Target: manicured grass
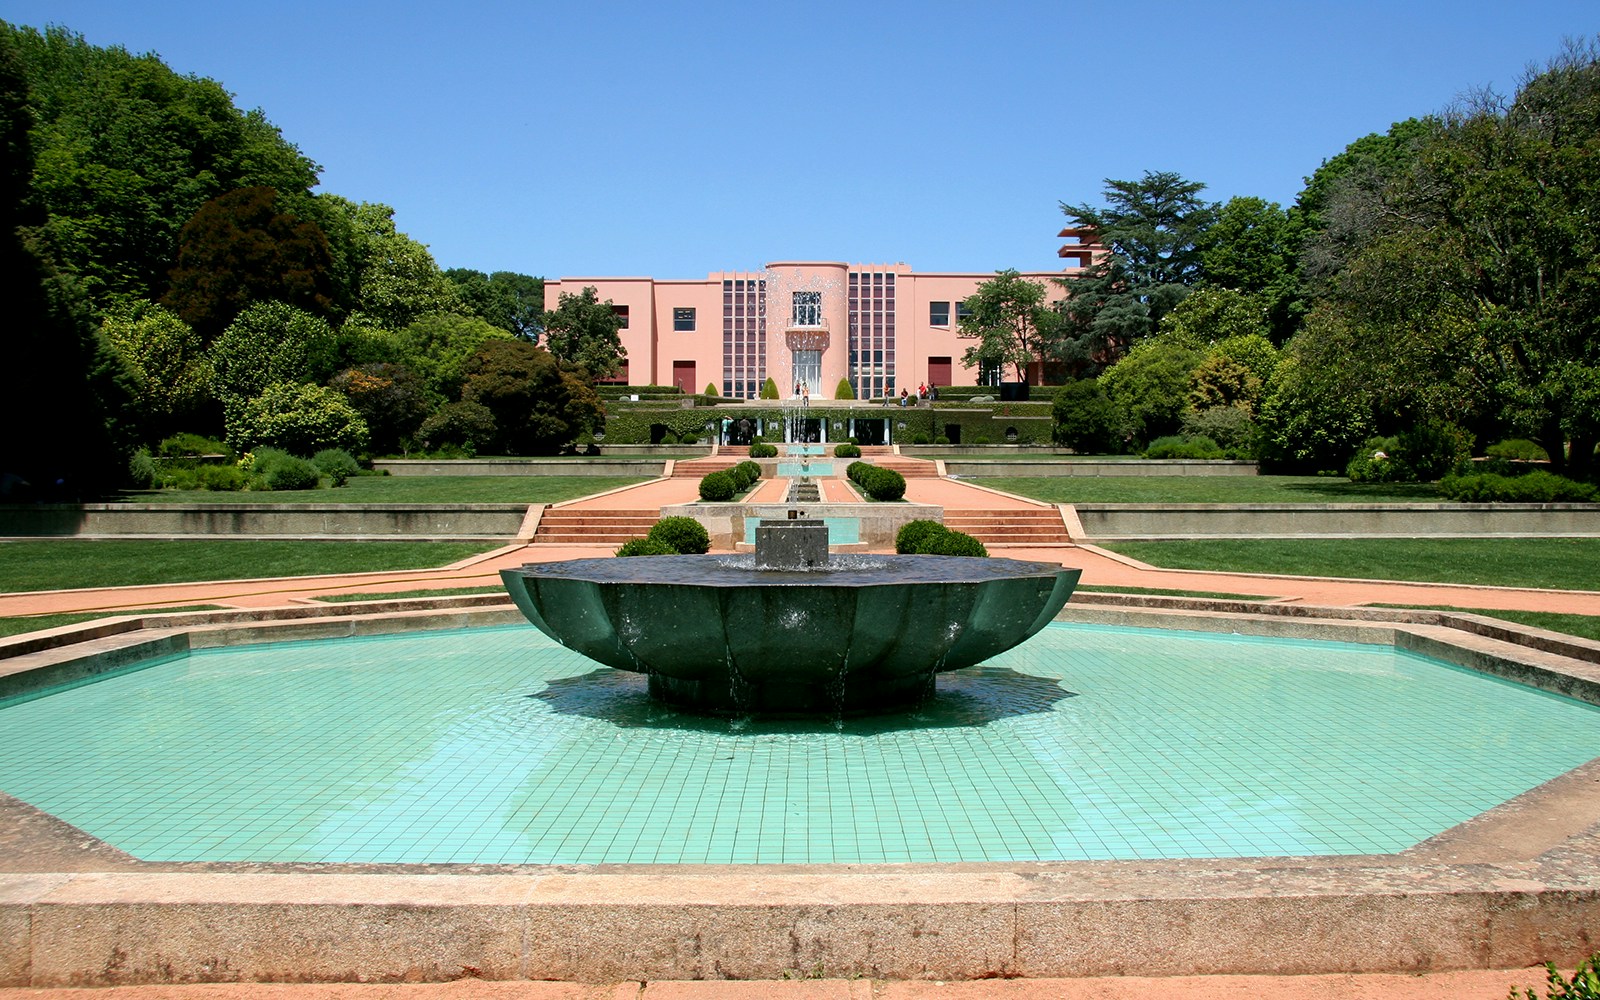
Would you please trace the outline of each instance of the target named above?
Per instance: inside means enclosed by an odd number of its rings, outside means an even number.
[[[0,592],[30,591],[95,587],[411,569],[443,566],[498,546],[493,544],[460,542],[223,540],[170,541],[53,539],[41,541],[0,542]]]
[[[1600,538],[1459,539],[1383,538],[1379,539],[1244,539],[1106,543],[1102,547],[1159,567],[1199,570],[1586,590],[1600,589]]]
[[[1373,606],[1393,608],[1466,612],[1522,624],[1546,630],[1600,641],[1600,616],[1492,609],[1477,609],[1438,605],[1409,605],[1379,604]]]
[[[1440,502],[1444,499],[1433,484],[1356,484],[1340,478],[1272,476],[1113,476],[997,477],[964,476],[967,481],[1052,503],[1260,503],[1323,504]]]
[[[424,589],[387,593],[358,593],[323,595],[316,596],[313,600],[330,603],[383,600],[393,600],[411,598],[457,596],[487,594],[506,594],[506,588],[501,585],[492,586],[430,589]]]
[[[363,504],[418,503],[555,503],[647,481],[640,477],[572,476],[359,476],[350,479],[345,487],[298,491],[238,492],[216,491],[128,491],[118,499],[128,502],[149,503]]]
[[[10,636],[105,618],[150,614],[161,614],[191,611],[223,610],[221,605],[193,605],[183,607],[55,614],[23,617],[10,617],[0,618],[0,637]]]

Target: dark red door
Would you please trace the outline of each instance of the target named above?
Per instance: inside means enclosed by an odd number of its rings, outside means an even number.
[[[698,392],[695,375],[695,361],[673,361],[673,384],[685,393],[693,393]]]
[[[952,359],[948,356],[943,357],[930,357],[928,365],[928,384],[935,386],[947,386],[952,384]]]

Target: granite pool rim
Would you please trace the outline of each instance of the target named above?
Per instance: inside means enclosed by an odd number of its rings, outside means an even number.
[[[1142,974],[1396,972],[1576,963],[1600,943],[1600,760],[1595,760],[1399,854],[1156,861],[842,865],[400,865],[141,862],[19,801],[0,796],[0,986],[103,985],[141,982],[443,980],[475,971],[486,978],[567,980],[769,978],[821,969],[830,976],[946,979]],[[1600,644],[1468,614],[1097,594],[1077,594],[1057,620],[1388,644],[1600,705]],[[113,618],[0,640],[0,695],[92,677],[156,656],[221,645],[517,623],[522,617],[500,594]]]

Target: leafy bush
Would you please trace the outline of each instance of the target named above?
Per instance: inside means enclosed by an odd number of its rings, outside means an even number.
[[[699,485],[699,495],[701,500],[715,502],[729,501],[738,491],[738,486],[732,475],[725,471],[717,471],[708,474],[701,479]]]
[[[848,378],[841,378],[835,390],[834,398],[838,400],[852,400],[856,399],[856,394]]]
[[[1546,1000],[1600,1000],[1600,955],[1593,955],[1578,964],[1570,981],[1564,978],[1554,963],[1546,963],[1547,979]],[[1507,1000],[1540,1000],[1532,989],[1525,989],[1520,995],[1513,986]]]
[[[1204,436],[1166,436],[1152,440],[1142,455],[1148,459],[1220,459],[1224,457],[1224,453],[1214,440]]]
[[[1596,488],[1543,470],[1535,470],[1519,476],[1507,476],[1494,473],[1447,474],[1440,482],[1440,490],[1446,497],[1459,502],[1502,502],[1527,503],[1593,502],[1596,498]]]
[[[834,456],[841,458],[859,458],[862,453],[860,447],[852,443],[842,443],[835,446],[834,451]]]
[[[660,519],[650,530],[647,539],[657,542],[670,548],[676,553],[689,554],[704,554],[709,550],[710,544],[708,533],[702,524],[694,518],[682,516],[673,516]]]
[[[360,466],[356,459],[343,449],[323,449],[314,454],[311,459],[312,464],[324,475],[329,476],[332,486],[337,487],[345,485],[349,477],[360,473]]]
[[[195,482],[198,487],[206,490],[232,492],[244,489],[249,483],[243,471],[234,464],[225,465],[202,465],[195,469]]]
[[[427,448],[459,447],[468,456],[475,455],[493,439],[496,433],[496,422],[493,414],[487,407],[475,402],[462,401],[443,404],[421,424],[416,434]]]
[[[775,458],[778,454],[778,450],[776,446],[758,441],[753,443],[749,447],[749,454],[752,459],[759,458]]]
[[[1489,446],[1485,449],[1485,454],[1490,457],[1523,462],[1540,462],[1550,460],[1546,450],[1535,442],[1524,439],[1509,439]]]
[[[1189,411],[1183,416],[1182,433],[1185,437],[1206,437],[1217,443],[1227,458],[1251,461],[1257,457],[1259,430],[1249,410],[1239,406],[1219,406],[1200,411]]]
[[[898,554],[912,554],[917,552],[922,544],[928,539],[948,531],[943,524],[937,521],[925,519],[916,519],[903,524],[897,533],[895,543],[895,549]]]
[[[988,557],[987,549],[971,535],[949,529],[937,521],[919,519],[907,523],[901,527],[896,537],[896,553],[907,554]]]
[[[225,443],[193,433],[180,433],[162,440],[157,448],[156,455],[169,458],[195,457],[217,454],[229,454],[229,449]]]
[[[728,471],[733,475],[741,491],[750,489],[760,478],[762,470],[758,462],[747,460],[738,463]]]
[[[1346,475],[1353,483],[1378,483],[1410,481],[1410,472],[1400,460],[1398,445],[1395,438],[1372,437],[1366,440],[1347,464]]]
[[[265,489],[271,491],[316,489],[320,484],[320,477],[317,469],[308,460],[294,456],[282,450],[274,448],[260,448],[249,454],[249,464],[252,477]]]
[[[632,539],[626,542],[615,551],[615,556],[620,557],[670,555],[680,554],[675,549],[665,543],[649,537]]]
[[[1431,419],[1400,432],[1396,439],[1400,458],[1413,478],[1419,481],[1435,481],[1470,460],[1473,437],[1470,432],[1445,421]]]
[[[369,439],[366,422],[343,395],[332,389],[317,385],[281,382],[270,385],[260,395],[243,402],[229,401],[226,424],[228,443],[237,451],[245,451],[264,445],[287,450],[299,454],[310,454],[324,448],[339,448],[349,451],[360,451]]]
[[[869,497],[878,501],[894,501],[902,498],[906,488],[905,478],[897,472],[869,464],[858,460],[847,467],[847,474],[850,479],[858,484]]]
[[[134,489],[148,489],[154,486],[158,479],[158,469],[147,448],[140,448],[130,456],[128,469],[129,483]]]
[[[928,540],[920,551],[920,554],[986,558],[988,553],[985,547],[975,537],[959,531],[949,530]]]
[[[715,397],[720,395],[714,382],[708,382],[703,395],[710,397]]]
[[[1115,444],[1118,421],[1117,409],[1096,380],[1083,378],[1057,389],[1052,406],[1053,427],[1052,436],[1054,442],[1080,453],[1102,453],[1112,450]]]

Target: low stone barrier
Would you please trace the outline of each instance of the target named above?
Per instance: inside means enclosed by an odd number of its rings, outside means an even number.
[[[1009,476],[1021,477],[1192,476],[1257,476],[1258,468],[1255,462],[1224,460],[1105,460],[1049,459],[1018,457],[995,459],[946,458],[945,463],[947,474],[964,477]],[[915,450],[901,448],[902,454],[916,456]],[[929,449],[931,454],[940,449]]]
[[[1594,504],[1085,504],[1074,505],[1085,538],[1099,540],[1140,539],[1276,537],[1433,537],[1600,536],[1600,505]]]
[[[137,504],[17,505],[0,507],[0,536],[21,537],[99,536],[178,537],[218,536],[391,538],[402,539],[431,538],[492,539],[517,537],[528,509],[526,504],[497,503],[493,504]]]
[[[659,477],[665,468],[666,458],[642,457],[588,458],[429,460],[378,460],[373,463],[373,470],[395,476],[637,476],[651,478]],[[687,459],[710,454],[707,448],[668,457]]]

